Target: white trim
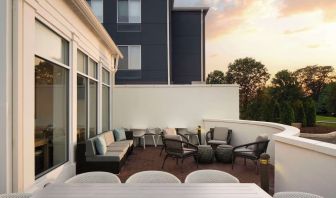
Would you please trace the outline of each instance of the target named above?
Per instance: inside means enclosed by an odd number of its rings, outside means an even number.
[[[170,13],[171,15],[170,8],[170,0],[167,0],[167,84],[170,85],[171,83],[171,70],[170,72],[171,68],[171,62],[170,57],[171,59],[170,55],[171,57],[170,48]]]
[[[117,13],[117,17],[116,15],[117,20],[116,23],[119,24],[141,24],[142,22],[142,0],[138,0],[140,1],[140,23],[128,22],[119,22],[119,5],[118,7],[119,0],[117,0],[117,7],[116,5]],[[131,1],[127,0],[128,4],[128,15],[129,13],[129,2]],[[135,31],[131,31],[129,32],[133,32]],[[137,30],[136,32],[138,32]]]
[[[12,0],[5,0],[0,2],[0,46],[2,46],[0,49],[0,137],[0,154],[1,158],[0,163],[0,193],[10,193],[12,190],[12,153],[12,87],[12,22]]]

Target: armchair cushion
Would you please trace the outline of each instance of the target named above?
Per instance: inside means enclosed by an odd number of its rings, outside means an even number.
[[[127,140],[126,139],[126,134],[124,129],[120,128],[117,128],[113,130],[116,142],[117,141]]]
[[[98,137],[95,140],[95,144],[96,150],[98,155],[103,155],[107,152],[107,148],[105,140],[103,136],[102,135]]]
[[[112,131],[108,131],[108,132],[103,133],[106,143],[106,145],[109,145],[115,141],[114,138],[113,132]]]
[[[257,136],[256,141],[254,142],[267,141],[268,140],[268,136],[264,134],[262,135]],[[250,148],[254,151],[258,151],[256,150],[261,149],[257,147],[261,145],[255,144],[257,145],[254,145]]]
[[[170,135],[177,135],[177,132],[175,128],[167,128],[163,130],[163,132],[165,136]]]
[[[210,140],[209,139],[208,144],[224,145],[227,144],[227,141],[217,140]]]
[[[213,134],[213,138],[214,140],[218,140],[227,141],[228,135],[228,128],[224,127],[215,127],[214,130]]]

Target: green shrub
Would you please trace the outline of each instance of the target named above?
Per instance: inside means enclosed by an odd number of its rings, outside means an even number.
[[[275,100],[273,104],[272,115],[272,122],[280,122],[280,104],[276,101]]]
[[[286,103],[282,103],[280,109],[280,122],[284,124],[291,125],[294,121],[295,120],[294,113],[293,109],[287,101]]]
[[[312,127],[316,125],[316,105],[314,101],[315,100],[309,99],[305,102],[304,106],[304,110],[306,115],[306,119],[307,123],[306,124],[308,127]]]
[[[295,122],[300,123],[302,123],[303,126],[306,126],[306,116],[303,103],[301,100],[297,100],[292,103],[292,107],[294,111]]]

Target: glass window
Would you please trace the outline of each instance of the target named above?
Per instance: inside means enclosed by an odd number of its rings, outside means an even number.
[[[69,100],[68,91],[68,69],[62,67],[38,57],[35,57],[35,176],[38,177],[50,170],[64,163],[68,160],[68,104]]]
[[[69,45],[68,41],[67,41],[51,30],[42,24],[38,21],[36,21],[35,26],[35,46],[36,54],[43,57],[57,61],[66,65],[69,65]]]
[[[124,58],[120,60],[119,59],[119,63],[118,68],[121,70],[141,70],[141,46],[119,46],[120,51],[121,51],[124,56]]]
[[[87,98],[87,78],[84,77],[78,74],[77,79],[77,142],[81,142],[86,140],[87,128],[87,107],[88,103]]]
[[[88,65],[88,75],[94,78],[97,78],[97,63],[93,61],[93,60],[89,58]]]
[[[118,23],[141,23],[141,0],[118,0]]]
[[[110,98],[109,95],[109,87],[105,85],[103,85],[102,88],[102,131],[108,131],[110,129],[109,126],[109,119],[110,121],[109,112],[110,108],[109,103]]]
[[[85,74],[87,74],[87,57],[84,53],[79,50],[77,52],[77,70]]]
[[[103,23],[103,0],[89,0],[88,2],[92,9],[94,13],[100,22]]]
[[[92,80],[89,80],[89,139],[97,134],[97,82]]]
[[[108,71],[105,69],[103,69],[102,72],[102,82],[107,85],[110,85],[110,75],[109,71]]]

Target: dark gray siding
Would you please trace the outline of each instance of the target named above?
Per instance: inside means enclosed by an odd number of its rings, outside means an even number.
[[[201,56],[203,55],[201,47],[202,37],[202,28],[201,30],[202,15],[201,11],[173,11],[172,16],[172,79],[174,84],[189,84],[193,81],[201,81],[202,79],[201,75],[202,71]]]
[[[141,45],[142,57],[141,70],[137,71],[118,70],[116,74],[116,84],[165,84],[168,82],[167,75],[168,77],[167,44],[167,0],[142,0],[142,15],[141,32],[117,32],[117,0],[104,0],[104,26],[116,43],[118,45]]]

